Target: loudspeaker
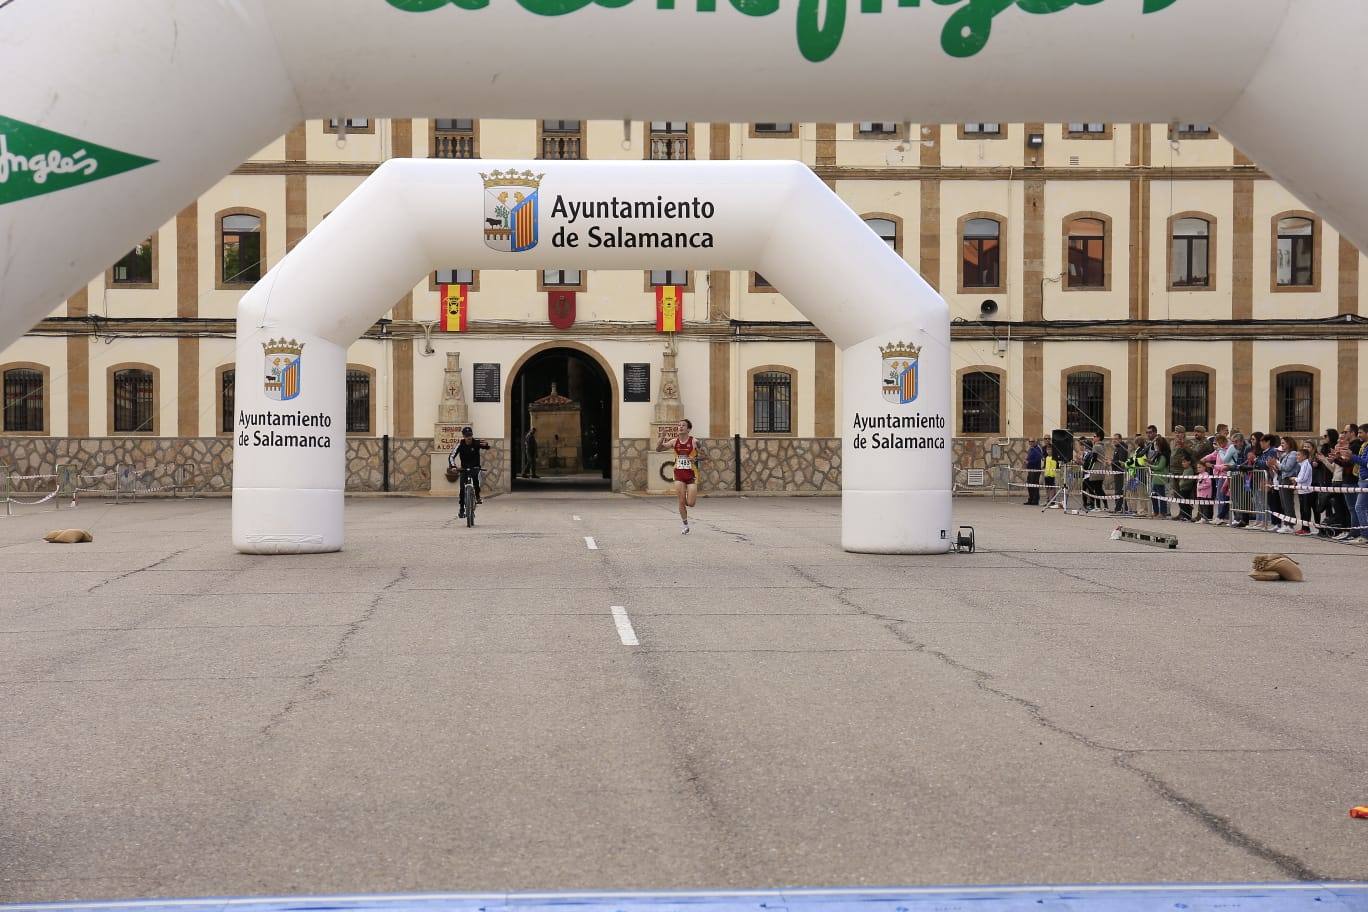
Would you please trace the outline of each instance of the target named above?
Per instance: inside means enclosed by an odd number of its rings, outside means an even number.
[[[983,318],[990,318],[998,312],[999,306],[995,300],[987,299],[982,302],[980,306],[980,313]]]
[[[1069,430],[1057,429],[1051,432],[1051,444],[1054,457],[1060,464],[1074,461],[1075,437]]]

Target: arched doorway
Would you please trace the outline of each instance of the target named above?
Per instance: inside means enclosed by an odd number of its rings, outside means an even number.
[[[579,344],[549,343],[529,351],[510,372],[508,396],[509,451],[513,469],[510,476],[513,491],[558,488],[611,488],[613,451],[616,445],[615,382],[595,353]],[[537,427],[538,450],[536,478],[522,477],[524,466],[524,439],[530,427]]]

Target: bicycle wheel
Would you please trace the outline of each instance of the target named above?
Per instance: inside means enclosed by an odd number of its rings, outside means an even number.
[[[463,490],[463,496],[465,503],[466,522],[468,527],[473,527],[475,515],[476,499],[474,495],[474,488],[472,484],[467,483]]]

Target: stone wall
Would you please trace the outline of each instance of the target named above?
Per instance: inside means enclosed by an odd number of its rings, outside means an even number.
[[[617,492],[632,493],[640,493],[646,491],[647,456],[650,440],[646,438],[626,438],[617,440],[612,452],[612,489]]]
[[[202,493],[228,492],[232,484],[232,439],[227,437],[195,438],[126,437],[86,438],[38,437],[0,437],[0,469],[11,475],[55,475],[57,466],[70,463],[83,478],[78,486],[103,491],[115,491],[116,473],[124,466],[123,489],[143,493],[169,493],[156,490],[182,483]],[[398,492],[425,492],[429,491],[431,438],[391,438],[391,490]],[[378,438],[348,438],[347,443],[347,491],[382,491],[382,440]],[[486,490],[507,491],[507,445],[503,440],[493,440]],[[12,491],[51,491],[54,486],[54,478],[12,480]]]
[[[114,491],[116,470],[129,465],[134,471],[131,487],[140,492],[169,487],[185,479],[191,488],[206,493],[227,492],[232,485],[232,443],[230,438],[164,438],[142,437],[90,438],[0,437],[0,469],[12,475],[53,475],[58,464],[72,464],[80,474],[102,476],[84,479],[80,486]],[[742,492],[802,493],[834,493],[840,490],[841,450],[839,438],[742,438]],[[952,441],[957,484],[962,486],[966,468],[1023,467],[1027,445],[1023,438],[957,438]],[[430,490],[432,438],[391,438],[391,491],[423,494]],[[347,442],[347,491],[378,492],[382,487],[381,438],[349,438]],[[629,493],[646,491],[648,438],[619,439],[613,453],[613,490]],[[732,438],[699,438],[709,458],[699,464],[703,491],[734,490],[734,454]],[[509,491],[508,441],[494,438],[484,461],[487,470],[484,491],[499,494]],[[53,489],[52,478],[13,481],[10,488],[17,492],[45,492]],[[989,472],[989,487],[1000,482],[999,472]],[[188,465],[182,480],[176,471],[179,465]]]
[[[230,438],[167,438],[145,437],[95,438],[39,437],[0,437],[0,468],[11,475],[54,475],[58,465],[72,465],[79,476],[77,487],[102,491],[115,491],[118,470],[124,466],[123,489],[143,491],[170,487],[181,481],[206,490],[228,490],[231,486],[232,443]],[[13,482],[12,491],[51,491],[56,486],[52,477]],[[192,466],[179,475],[176,467],[181,465]]]
[[[428,492],[430,485],[430,452],[433,438],[414,438],[408,439],[390,438],[390,491],[395,492]],[[350,438],[347,442],[347,491],[383,491],[383,442],[381,438]]]
[[[840,491],[840,438],[742,438],[742,492],[809,493],[834,493]],[[707,458],[700,462],[700,487],[702,491],[732,491],[735,487],[735,452],[733,438],[698,438]],[[646,491],[647,449],[650,441],[646,439],[624,439],[619,441],[614,461],[614,489],[629,493],[640,493]]]

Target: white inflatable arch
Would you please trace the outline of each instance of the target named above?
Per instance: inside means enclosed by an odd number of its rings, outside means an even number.
[[[950,519],[949,314],[943,299],[805,166],[794,162],[518,162],[397,159],[385,163],[308,235],[240,301],[237,331],[237,435],[234,456],[233,537],[238,550],[254,553],[333,551],[342,548],[345,469],[344,377],[347,347],[424,275],[453,262],[480,269],[758,269],[843,350],[843,546],[852,551],[931,553],[947,551]]]
[[[788,120],[1208,122],[1360,247],[1368,246],[1368,182],[1361,179],[1368,120],[1358,115],[1368,94],[1368,4],[1360,0],[934,0],[502,0],[0,0],[0,346],[7,345],[68,296],[244,160],[304,119],[350,115],[516,117],[711,121]],[[898,551],[939,550],[939,531],[948,521],[943,475],[920,492],[893,485],[853,450],[850,426],[878,346],[916,331],[923,360],[945,340],[943,307],[908,271],[855,235],[852,218],[795,167],[777,166],[762,185],[733,184],[736,193],[763,201],[776,223],[761,225],[746,215],[720,216],[716,258],[693,256],[655,265],[759,267],[846,350],[846,483],[867,484],[868,528],[843,524],[846,547]],[[316,292],[327,279],[282,260],[243,304],[249,320],[298,331],[304,378],[338,376],[341,349],[406,283],[469,245],[400,223],[422,209],[411,194],[430,192],[470,215],[462,170],[387,164],[362,195],[379,215],[370,228],[398,231],[422,248],[400,252],[374,284],[378,297],[343,307]],[[340,476],[311,474],[328,461],[269,467],[243,449],[236,456],[238,545],[258,551],[289,546],[262,536],[296,535],[295,550],[322,550],[340,545],[340,498],[321,491],[340,487]],[[714,182],[685,188],[651,168],[557,168],[554,179],[585,194],[621,183],[639,197],[718,189],[751,166],[715,170],[701,165],[678,172]],[[829,251],[818,215],[850,227],[841,252],[872,264],[869,274],[842,268],[842,279],[868,291],[841,309],[802,288],[841,263],[806,271],[799,258]],[[944,411],[948,366],[925,362],[917,401],[897,409]],[[268,492],[273,484],[307,507],[308,528],[280,528]],[[642,266],[642,260],[555,259],[543,242],[517,263]],[[898,491],[888,509],[920,511],[921,520],[882,532],[878,490]],[[346,245],[326,223],[297,250]],[[508,266],[510,255],[464,263]],[[373,199],[377,187],[390,188],[393,200]],[[251,366],[246,339],[238,357]],[[455,215],[432,213],[433,226]],[[305,378],[299,400],[314,394]]]

